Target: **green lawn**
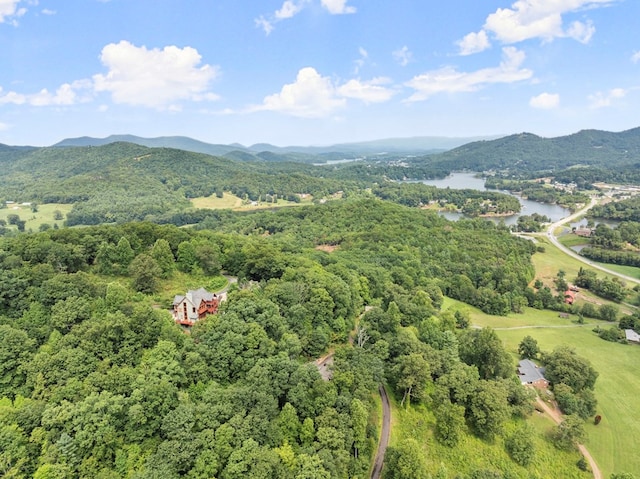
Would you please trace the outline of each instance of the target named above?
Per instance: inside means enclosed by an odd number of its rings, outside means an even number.
[[[640,383],[637,366],[640,362],[640,346],[613,343],[602,340],[591,331],[596,323],[609,328],[609,323],[590,319],[584,326],[576,325],[571,319],[561,319],[555,312],[526,309],[524,314],[501,317],[487,315],[472,307],[450,299],[446,299],[443,308],[463,308],[469,310],[473,325],[494,327],[508,351],[516,356],[518,344],[527,334],[536,339],[542,351],[550,351],[559,345],[568,345],[574,348],[578,354],[589,359],[599,374],[595,390],[598,401],[598,412],[604,418],[597,427],[590,423],[586,427],[589,435],[586,444],[606,478],[613,472],[631,472],[640,476],[640,456],[635,448],[640,441]],[[574,326],[570,327],[557,327],[553,326]]]
[[[30,206],[24,205],[9,205],[9,207],[0,209],[0,218],[6,221],[9,215],[16,214],[20,217],[20,219],[26,221],[25,227],[25,231],[31,231],[35,232],[39,230],[40,226],[45,223],[49,224],[52,228],[56,223],[60,228],[64,220],[55,220],[54,215],[54,211],[59,211],[65,217],[68,212],[71,211],[72,204],[43,204],[37,206],[37,211],[33,212]],[[15,229],[15,226],[9,226],[9,228]]]
[[[225,191],[222,198],[218,198],[215,194],[208,197],[202,197],[194,198],[190,201],[195,208],[210,209],[230,209],[238,211],[245,211],[269,208],[291,206],[297,206],[311,203],[311,197],[307,197],[298,203],[281,199],[278,199],[276,203],[266,202],[248,202],[243,200],[239,197]]]

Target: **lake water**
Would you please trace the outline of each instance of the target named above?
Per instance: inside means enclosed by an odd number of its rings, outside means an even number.
[[[521,205],[521,212],[510,216],[500,217],[490,217],[489,219],[495,222],[503,220],[506,225],[512,225],[517,223],[517,220],[520,215],[529,215],[536,213],[549,217],[553,221],[557,221],[571,214],[570,210],[561,206],[541,203],[524,199],[516,195],[511,195],[517,197]],[[444,179],[432,180],[424,180],[422,183],[440,188],[463,189],[471,189],[484,191],[489,189],[484,187],[484,179],[476,177],[476,173],[454,173]],[[459,213],[442,212],[441,215],[451,220],[456,220],[464,216]],[[512,194],[509,192],[503,191],[503,193]]]

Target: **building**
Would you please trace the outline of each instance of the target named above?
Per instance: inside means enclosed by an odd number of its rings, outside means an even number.
[[[632,329],[625,329],[625,336],[627,341],[629,342],[640,343],[640,335],[635,331]]]
[[[538,388],[544,388],[548,387],[548,381],[544,376],[544,368],[538,367],[533,361],[526,359],[520,361],[518,367],[518,374],[522,384],[525,385],[531,385]]]
[[[184,295],[176,295],[173,304],[173,314],[175,322],[184,326],[192,326],[197,321],[202,319],[210,314],[215,314],[218,310],[220,302],[226,300],[226,293],[217,294],[209,292],[203,288],[196,290],[190,290]]]

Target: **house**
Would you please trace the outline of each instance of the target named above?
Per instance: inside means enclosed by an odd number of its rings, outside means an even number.
[[[176,295],[173,302],[173,314],[175,322],[184,326],[192,326],[197,321],[202,319],[209,314],[215,314],[219,308],[219,304],[226,299],[226,293],[217,294],[209,292],[203,288],[195,290],[190,290],[184,295]]]
[[[518,374],[523,385],[531,385],[537,388],[544,388],[548,387],[548,381],[544,376],[544,368],[540,368],[530,360],[526,359],[520,361],[518,367]]]
[[[632,329],[625,329],[625,336],[627,341],[629,342],[640,343],[640,335],[635,331]]]
[[[575,300],[575,294],[573,291],[567,290],[564,294],[564,300],[566,304],[573,304]]]

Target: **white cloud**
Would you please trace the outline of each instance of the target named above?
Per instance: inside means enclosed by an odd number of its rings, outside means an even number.
[[[0,104],[9,104],[22,105],[26,104],[39,107],[50,106],[66,106],[75,104],[81,102],[89,101],[90,98],[91,82],[84,80],[80,80],[72,83],[66,83],[62,85],[53,93],[45,88],[34,94],[23,94],[12,91],[2,94],[2,88],[0,88]]]
[[[590,104],[590,108],[595,109],[607,107],[611,106],[617,100],[621,99],[626,96],[627,90],[620,88],[615,88],[605,92],[597,92],[591,95],[589,95],[588,99]]]
[[[391,83],[390,79],[380,77],[369,81],[362,81],[358,79],[352,79],[340,85],[336,84],[331,78],[322,76],[312,67],[306,67],[299,70],[295,82],[283,86],[280,92],[265,97],[262,104],[248,108],[247,112],[264,111],[274,111],[302,118],[321,118],[330,116],[347,105],[347,99],[359,100],[365,103],[377,103],[389,100],[396,92],[392,89],[385,86]]]
[[[0,131],[4,131],[9,129],[11,127],[6,123],[0,122]]]
[[[346,83],[337,88],[338,94],[346,98],[358,99],[366,103],[378,103],[387,101],[397,92],[382,85],[392,83],[389,79],[381,77],[365,82],[355,79],[350,80]]]
[[[326,9],[332,14],[352,14],[357,12],[356,8],[351,6],[346,6],[347,0],[321,0],[322,6]]]
[[[457,43],[461,54],[469,54],[481,51],[488,47],[488,37],[486,44],[482,44],[488,33],[492,33],[502,44],[511,44],[534,38],[539,38],[545,41],[550,41],[556,38],[572,38],[582,43],[588,43],[596,31],[591,21],[582,22],[575,21],[565,28],[563,18],[566,14],[592,8],[597,8],[609,5],[618,0],[517,0],[508,8],[499,8],[493,13],[487,16],[483,29],[477,33],[470,33]]]
[[[413,54],[406,45],[401,48],[392,52],[392,54],[397,63],[398,63],[402,66],[408,65],[413,59]]]
[[[270,95],[265,98],[262,105],[252,108],[252,111],[266,110],[279,112],[302,118],[319,118],[328,116],[337,110],[345,106],[346,100],[337,96],[337,91],[330,78],[321,76],[313,67],[307,67],[300,70],[294,83],[284,85],[279,93]]]
[[[360,47],[359,48],[359,53],[360,57],[356,60],[355,61],[356,66],[355,69],[355,74],[358,74],[360,69],[365,65],[366,61],[368,58],[368,53],[364,48]]]
[[[254,20],[256,27],[262,28],[267,36],[272,32],[274,28],[273,23],[268,20],[263,16],[260,16],[260,17]]]
[[[302,11],[308,5],[316,0],[284,0],[282,6],[272,14],[263,15],[253,20],[256,27],[263,29],[267,36],[275,29],[275,24],[283,20],[292,18]],[[352,14],[357,12],[355,7],[347,5],[347,0],[320,0],[322,7],[332,15],[347,14]]]
[[[560,102],[560,96],[557,94],[551,94],[545,92],[530,99],[529,104],[531,107],[539,109],[553,109],[558,107]]]
[[[636,63],[640,62],[640,51],[635,51],[631,57],[631,61],[634,63]]]
[[[42,10],[42,14],[47,15],[55,15],[57,12],[55,10],[47,9],[46,8]]]
[[[284,19],[291,18],[301,11],[303,7],[303,2],[296,3],[295,1],[290,0],[286,0],[283,4],[280,10],[276,11],[274,15],[276,19]]]
[[[180,101],[200,101],[214,99],[218,97],[208,91],[210,83],[217,77],[217,68],[207,64],[200,66],[201,57],[196,49],[189,47],[180,48],[175,46],[168,46],[161,50],[156,48],[149,50],[145,47],[137,47],[125,40],[117,44],[109,44],[103,48],[100,58],[102,62],[109,70],[107,74],[97,74],[93,76],[95,92],[111,92],[113,102],[134,105],[138,105],[160,109],[178,109]]]
[[[513,47],[503,47],[503,59],[498,67],[486,68],[471,72],[461,72],[452,67],[446,67],[419,75],[409,81],[405,84],[417,91],[406,100],[410,102],[425,100],[436,94],[441,93],[472,92],[491,84],[502,83],[512,83],[529,79],[533,76],[533,71],[521,67],[526,55]]]
[[[472,32],[468,34],[456,43],[459,47],[459,54],[464,56],[469,55],[483,51],[489,48],[491,45],[486,31],[482,30],[478,33]]]
[[[24,8],[18,8],[18,4],[22,1],[20,0],[0,0],[0,23],[4,23],[8,22],[15,25],[16,23],[15,19],[25,14],[27,10]]]

